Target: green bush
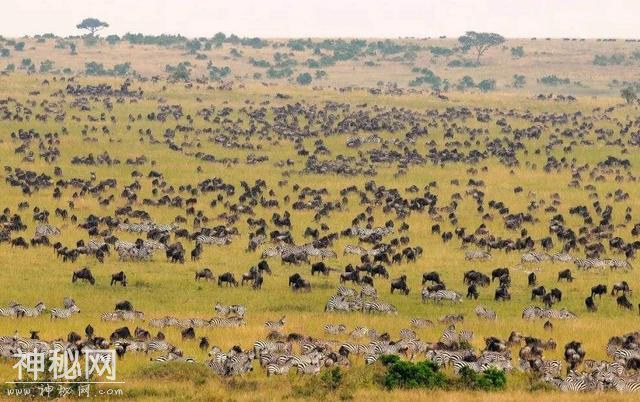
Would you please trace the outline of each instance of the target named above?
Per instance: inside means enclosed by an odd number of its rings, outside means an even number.
[[[308,72],[304,72],[306,73],[299,74],[296,79],[297,83],[301,85],[307,85],[311,83],[312,81],[312,77]]]
[[[23,51],[25,46],[25,43],[23,42],[19,42],[14,45],[14,49],[17,51]]]
[[[512,57],[515,58],[520,58],[524,56],[524,51],[522,46],[517,46],[519,47],[513,47],[510,49]]]
[[[413,80],[409,82],[409,86],[413,87],[420,86],[424,84],[430,85],[434,89],[439,89],[443,82],[441,78],[438,76],[431,70],[427,68],[421,69],[417,68],[412,71],[421,73],[421,75],[417,77]]]
[[[496,81],[493,79],[486,79],[481,81],[478,85],[478,87],[482,92],[486,92],[490,91],[495,90],[496,86]]]
[[[548,75],[543,77],[539,79],[539,82],[544,85],[553,86],[564,85],[568,85],[570,84],[570,80],[569,78],[565,78],[563,79],[558,77],[554,74],[555,75]]]
[[[438,367],[435,363],[428,361],[424,361],[416,363],[398,360],[390,364],[388,360],[385,364],[389,367],[383,381],[383,385],[388,389],[401,388],[427,388],[431,389],[438,388],[446,388],[448,384],[446,376],[440,372]]]
[[[478,373],[464,366],[460,372],[460,377],[457,382],[460,387],[466,389],[489,391],[492,391],[505,389],[507,381],[505,371],[493,368],[489,369],[482,373]]]
[[[10,49],[5,48],[1,48],[0,51],[0,57],[9,57],[10,55]]]
[[[619,65],[623,63],[626,57],[622,54],[615,54],[610,56],[602,55],[596,55],[592,64],[600,66],[615,65]]]

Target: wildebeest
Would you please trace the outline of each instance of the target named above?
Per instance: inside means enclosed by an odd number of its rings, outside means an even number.
[[[124,287],[126,287],[128,283],[126,275],[123,271],[114,274],[112,274],[110,286],[112,286],[117,283],[119,283]]]
[[[601,298],[602,295],[607,293],[607,289],[606,285],[600,284],[597,285],[591,288],[591,297],[597,295]]]
[[[84,280],[82,281],[87,281],[92,285],[96,284],[95,283],[95,279],[91,271],[88,267],[84,267],[77,271],[74,271],[72,278],[72,283],[74,283],[79,279]]]
[[[592,296],[588,296],[585,300],[585,304],[588,311],[593,312],[597,311],[597,307],[595,304]]]
[[[535,273],[534,272],[530,272],[528,276],[528,286],[536,286],[537,284],[537,278]]]
[[[121,339],[129,339],[133,338],[128,327],[123,327],[116,329],[110,336],[111,343]]]
[[[351,272],[344,272],[340,274],[340,283],[343,283],[349,281],[356,283],[360,283],[359,271],[355,270]]]
[[[189,339],[195,339],[196,336],[195,331],[193,327],[188,327],[190,328],[183,329],[181,332],[181,336],[183,341]]]
[[[633,306],[626,296],[626,294],[622,294],[624,295],[617,297],[616,301],[619,308],[623,308],[629,310],[631,310]]]
[[[213,279],[213,273],[210,268],[205,268],[203,269],[195,272],[195,281],[199,281],[200,279],[204,279],[208,281]]]
[[[562,280],[563,279],[567,281],[568,282],[572,282],[573,280],[572,274],[570,269],[566,269],[564,270],[559,272],[558,275],[558,281]]]
[[[127,300],[123,300],[116,303],[115,308],[115,310],[134,311],[134,307],[133,307],[132,303]]]
[[[540,286],[533,289],[532,288],[531,295],[531,300],[533,300],[537,297],[541,298],[545,296],[547,292],[545,287],[544,286]]]
[[[496,301],[500,300],[502,301],[511,300],[511,295],[506,287],[500,287],[496,289],[494,296],[494,300]]]
[[[288,286],[291,287],[300,279],[302,278],[300,274],[298,273],[294,273],[293,275],[289,276],[288,281]]]
[[[226,272],[218,276],[218,286],[222,286],[223,283],[227,285],[228,286],[233,286],[237,287],[239,285],[237,280],[235,279],[234,274],[230,272]]]
[[[422,281],[422,285],[423,285],[428,281],[439,283],[441,282],[440,277],[438,272],[432,271],[433,272],[423,273]]]
[[[468,288],[467,294],[466,297],[469,298],[478,299],[479,295],[478,291],[474,282]]]
[[[401,277],[396,279],[392,281],[390,285],[391,293],[393,294],[395,290],[399,290],[406,295],[408,295],[410,290],[407,285],[406,279],[407,281],[407,279],[406,275],[402,275]]]
[[[620,291],[624,293],[622,294],[629,294],[630,296],[631,292],[630,287],[626,281],[621,281],[621,282],[614,284],[612,288],[611,295],[618,295]]]

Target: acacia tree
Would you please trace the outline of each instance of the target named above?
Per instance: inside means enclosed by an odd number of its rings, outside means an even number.
[[[95,18],[85,18],[80,24],[76,25],[77,29],[84,29],[89,31],[89,36],[94,36],[96,32],[100,30],[109,26],[108,23]]]
[[[469,31],[466,34],[458,38],[459,43],[461,44],[462,50],[467,51],[471,49],[475,49],[477,56],[476,63],[480,65],[480,57],[490,48],[505,42],[505,38],[499,34]]]
[[[621,90],[621,97],[628,103],[626,104],[630,104],[637,99],[637,95],[635,91],[630,87],[626,87]]]

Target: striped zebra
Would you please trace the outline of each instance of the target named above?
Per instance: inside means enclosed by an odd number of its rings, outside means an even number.
[[[17,317],[39,317],[47,308],[42,301],[40,302],[33,308],[20,305],[15,307]]]
[[[344,343],[340,346],[339,350],[342,355],[347,356],[351,354],[362,355],[369,352],[369,345],[364,344],[350,343]]]
[[[66,308],[70,308],[76,304],[75,300],[73,298],[66,296],[68,297],[64,297],[63,302],[63,307]]]
[[[621,393],[636,392],[640,392],[640,380],[636,378],[619,378],[613,377],[611,380],[611,384],[613,388],[617,391]]]
[[[364,338],[367,334],[369,332],[369,328],[362,326],[357,326],[351,331],[349,335],[351,339],[355,339]]]
[[[102,314],[101,319],[103,321],[121,321],[119,320],[125,321],[144,320],[144,313],[140,311],[116,310],[113,312],[107,312]]]
[[[463,322],[464,318],[463,314],[449,314],[439,318],[438,321],[445,324],[450,324],[458,322]]]
[[[324,332],[328,334],[334,335],[338,335],[346,331],[346,326],[343,324],[326,324],[324,328]]]
[[[80,309],[75,305],[72,306],[68,308],[54,308],[50,310],[51,319],[66,319],[70,318],[72,314],[81,312],[80,311]]]
[[[410,340],[417,339],[417,335],[415,331],[410,329],[401,329],[400,332],[400,338],[404,340]]]
[[[218,246],[227,245],[231,243],[230,237],[226,236],[220,237],[203,235],[198,235],[196,238],[196,244],[211,245],[220,245]]]
[[[465,260],[472,261],[485,261],[491,258],[491,254],[487,252],[483,251],[467,251],[465,254]]]
[[[352,254],[358,255],[361,256],[367,255],[367,250],[362,247],[354,245],[346,245],[344,248],[343,255]]]
[[[266,366],[266,368],[267,376],[278,375],[287,375],[291,368],[291,364],[286,364],[282,365],[275,363],[271,363]]]
[[[414,318],[410,320],[410,325],[415,328],[422,328],[433,327],[434,323],[430,320],[422,318]]]
[[[565,253],[557,253],[551,256],[551,260],[554,262],[571,262],[575,259],[570,255]]]
[[[212,359],[205,361],[205,365],[211,369],[214,373],[215,374],[219,376],[225,376],[229,375],[229,371],[225,364]]]
[[[450,325],[449,327],[445,329],[441,337],[440,338],[440,342],[447,346],[451,346],[459,343],[459,337],[455,327],[455,325]]]
[[[161,356],[154,358],[156,359],[151,359],[155,362],[159,362],[161,363],[175,361],[180,361],[188,363],[196,363],[195,359],[191,357],[186,357],[186,358],[172,352],[170,352],[168,354]]]
[[[60,229],[57,228],[49,224],[41,224],[37,226],[36,226],[34,238],[46,237],[57,236],[61,233]]]
[[[243,318],[237,317],[223,318],[219,317],[215,317],[208,321],[208,326],[212,327],[231,328],[240,327],[246,325],[246,323]]]
[[[265,328],[271,331],[279,332],[283,328],[286,323],[286,316],[282,316],[279,320],[274,320],[266,321],[264,325]]]
[[[460,341],[461,342],[465,342],[469,344],[472,342],[474,335],[473,331],[469,330],[461,330],[458,336]]]
[[[363,285],[360,292],[360,298],[364,298],[369,297],[376,300],[377,296],[378,298],[377,291],[373,286],[367,285]]]
[[[586,259],[578,259],[574,260],[575,267],[579,270],[583,270],[588,271],[594,269],[602,269],[607,268],[608,264],[605,260],[594,258],[588,258]]]
[[[580,375],[572,371],[559,385],[559,389],[564,392],[584,392],[591,391],[595,390],[597,386],[594,379],[587,374]]]
[[[540,263],[542,262],[551,260],[552,257],[548,254],[534,251],[531,251],[526,253],[521,256],[521,264],[532,263]]]
[[[479,305],[475,307],[474,311],[477,317],[480,318],[488,320],[496,320],[497,316],[496,312],[482,305]]]
[[[427,352],[426,357],[431,361],[439,366],[443,367],[452,364],[457,361],[463,361],[467,358],[473,356],[473,352],[470,350],[453,351],[441,350],[431,350]]]
[[[298,373],[302,374],[306,374],[315,375],[319,373],[321,367],[320,363],[307,364],[305,363],[299,363],[296,365],[297,371]]]
[[[175,346],[174,346],[168,342],[163,340],[154,340],[147,343],[146,342],[147,350],[150,351],[157,351],[162,352],[174,350],[175,352]]]
[[[16,306],[8,307],[0,307],[0,316],[5,317],[13,317],[13,318],[17,317],[18,310],[22,308],[22,306],[20,305],[14,305]]]
[[[291,354],[292,350],[292,345],[287,342],[274,341],[264,340],[259,340],[254,343],[253,349],[257,356],[263,353],[284,353]]]
[[[616,348],[612,355],[614,359],[627,361],[631,359],[640,359],[640,351],[630,349],[618,348]]]
[[[389,303],[377,301],[365,301],[363,304],[362,311],[364,312],[373,313],[398,314],[397,308]]]
[[[422,299],[424,303],[427,300],[432,300],[437,303],[441,302],[443,300],[461,303],[463,299],[462,295],[461,295],[456,292],[449,290],[439,290],[435,292],[431,292],[425,287],[422,291]]]
[[[622,269],[629,270],[633,268],[631,264],[626,260],[610,259],[605,260],[605,261],[610,268],[613,269]]]
[[[233,305],[223,305],[216,301],[214,308],[218,316],[227,317],[233,316],[243,318],[246,312],[246,306],[237,304]]]
[[[356,295],[356,290],[352,288],[348,288],[344,286],[340,285],[336,290],[336,295],[344,297],[355,297]]]
[[[351,311],[350,304],[343,296],[338,295],[334,295],[326,302],[324,312],[339,311]]]

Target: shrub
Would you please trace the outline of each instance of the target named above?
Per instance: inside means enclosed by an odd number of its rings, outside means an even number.
[[[470,60],[463,60],[458,59],[450,61],[447,65],[447,66],[452,67],[462,67],[466,68],[477,67],[477,64]]]
[[[512,57],[517,58],[525,57],[524,56],[524,51],[522,46],[517,46],[519,47],[513,47],[510,49]]]
[[[501,390],[505,388],[507,381],[505,371],[491,368],[482,373],[477,373],[469,368],[467,367],[463,367],[460,372],[460,377],[457,382],[460,387],[466,389],[489,391]]]
[[[25,43],[23,42],[17,42],[19,43],[15,43],[14,48],[17,51],[23,51],[25,46]]]
[[[482,92],[486,92],[490,91],[495,90],[496,86],[496,82],[495,79],[486,79],[481,81],[478,85],[478,87]]]
[[[54,62],[51,60],[47,60],[49,59],[45,60],[40,63],[39,72],[42,73],[46,73],[52,70],[54,65]]]
[[[563,79],[558,77],[554,74],[555,75],[549,75],[542,77],[538,80],[541,84],[551,86],[565,85],[569,85],[570,84],[570,80],[569,78],[565,78]]]
[[[455,53],[452,49],[444,47],[436,46],[430,46],[429,50],[433,56],[438,57],[442,56],[443,57],[448,57],[454,54]]]
[[[10,49],[5,48],[1,48],[0,51],[0,57],[9,57],[10,55]]]
[[[513,77],[513,81],[512,86],[516,88],[521,88],[525,86],[526,81],[526,77],[523,75],[518,74],[514,74]]]
[[[296,79],[297,83],[301,85],[307,85],[311,83],[312,81],[312,77],[308,72],[304,72],[306,73],[299,74]]]
[[[434,89],[439,89],[443,82],[441,78],[438,76],[431,70],[427,68],[421,69],[414,69],[413,72],[419,72],[421,75],[417,77],[413,80],[409,82],[409,86],[415,87],[416,86],[420,86],[424,84],[428,84]]]
[[[610,56],[602,55],[596,55],[592,64],[600,66],[615,65],[619,65],[623,63],[626,57],[622,54],[615,54]]]
[[[470,88],[474,88],[476,85],[472,77],[468,76],[464,76],[459,80],[458,85],[457,85],[460,90],[464,90]]]
[[[117,35],[108,35],[105,39],[108,44],[110,45],[114,45],[118,42],[120,41],[120,37]]]
[[[169,78],[175,80],[186,81],[190,79],[191,69],[191,63],[187,61],[188,62],[179,62],[177,66],[167,65],[165,67],[165,71],[169,73]]]
[[[447,385],[447,378],[443,373],[439,372],[439,368],[435,363],[428,361],[424,361],[416,363],[398,360],[390,364],[387,360],[388,369],[383,381],[383,385],[388,389],[401,388],[445,388]]]
[[[218,80],[223,78],[230,74],[231,73],[231,69],[227,66],[222,67],[218,67],[214,66],[211,62],[207,67],[209,74],[210,79],[214,80]]]
[[[327,76],[327,72],[323,70],[316,70],[315,74],[315,78],[318,79],[326,78]]]
[[[15,71],[15,64],[11,63],[9,64],[5,67],[4,71],[8,72],[12,72]]]

